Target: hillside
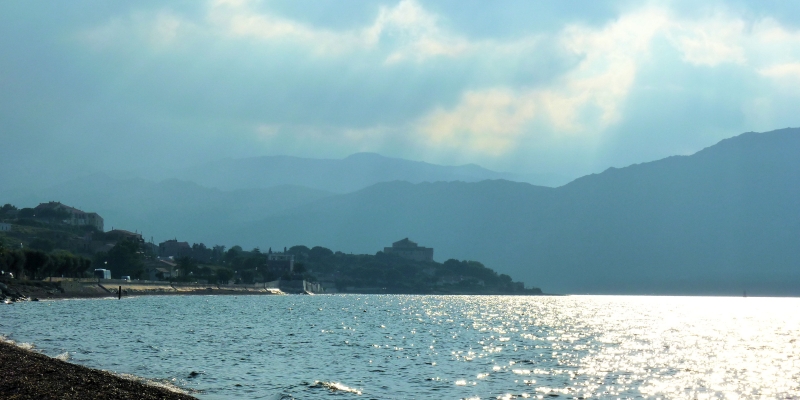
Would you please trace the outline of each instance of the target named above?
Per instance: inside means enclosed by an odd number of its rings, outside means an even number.
[[[372,253],[396,239],[408,236],[436,250],[436,258],[478,259],[497,270],[551,292],[600,293],[741,294],[744,289],[753,294],[800,294],[800,158],[800,129],[787,129],[765,133],[748,133],[729,139],[689,156],[673,157],[583,177],[560,188],[547,188],[499,180],[473,183],[449,182],[411,184],[404,182],[381,183],[351,194],[326,198],[225,233],[231,240],[247,244],[272,243],[291,245],[306,242],[357,252]]]
[[[800,129],[786,129],[764,133],[748,133],[726,140],[689,156],[677,156],[586,176],[556,189],[505,180],[412,183],[400,181],[382,182],[351,193],[339,195],[298,186],[232,190],[211,189],[192,182],[171,179],[156,183],[140,179],[116,180],[98,174],[42,190],[33,195],[13,197],[9,201],[28,205],[55,199],[104,216],[107,230],[116,225],[160,240],[176,237],[193,242],[257,247],[280,247],[308,243],[355,253],[372,254],[402,237],[412,237],[422,245],[436,248],[435,259],[480,260],[492,269],[550,292],[579,293],[741,294],[800,295],[800,146]]]

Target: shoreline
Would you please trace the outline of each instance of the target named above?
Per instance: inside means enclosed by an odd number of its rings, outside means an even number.
[[[122,287],[122,297],[132,297],[161,295],[165,296],[196,295],[285,295],[288,294],[277,288],[260,286],[264,284],[248,285],[228,285],[132,281],[122,282],[99,282],[95,280],[87,280],[82,282],[70,281],[41,281],[19,280],[1,280],[0,285],[0,303],[14,304],[15,302],[49,300],[119,298],[118,289]],[[373,294],[463,296],[559,296],[558,294],[522,292],[502,292],[484,291],[474,292],[466,291],[461,293],[448,291],[428,293],[397,293],[367,290],[355,291],[335,292],[329,294]]]
[[[135,399],[154,400],[158,399],[169,400],[198,400],[190,395],[169,390],[165,387],[161,387],[130,379],[124,378],[106,371],[94,369],[60,360],[16,345],[0,339],[0,393],[5,398],[18,400],[39,399]]]
[[[244,286],[185,284],[174,285],[168,282],[152,283],[134,282],[99,282],[95,281],[77,282],[60,282],[17,280],[1,280],[0,285],[0,303],[11,304],[22,301],[59,300],[64,299],[86,299],[119,298],[118,289],[122,288],[122,297],[132,297],[158,295],[286,295],[279,289],[260,287],[252,285]]]

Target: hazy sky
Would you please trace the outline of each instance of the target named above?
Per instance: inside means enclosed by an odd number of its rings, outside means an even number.
[[[118,170],[193,164],[212,158],[283,154],[307,157],[340,158],[361,151],[444,164],[476,163],[495,170],[576,175],[694,151],[745,131],[765,131],[800,124],[800,2],[776,1],[731,2],[555,1],[243,1],[69,1],[2,1],[0,9],[0,168],[60,168],[77,165]]]

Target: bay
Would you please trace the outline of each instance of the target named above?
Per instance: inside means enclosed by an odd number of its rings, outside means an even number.
[[[129,298],[30,302],[0,307],[0,334],[19,343],[32,343],[38,351],[87,366],[132,375],[186,390],[201,399],[348,399],[668,398],[800,398],[800,298],[661,297],[611,296],[518,297],[514,296],[292,295],[288,296],[146,296]]]

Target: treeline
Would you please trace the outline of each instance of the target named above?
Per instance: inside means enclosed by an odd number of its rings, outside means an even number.
[[[104,233],[89,225],[70,225],[62,222],[70,217],[69,213],[63,210],[45,209],[37,211],[32,208],[25,208],[19,209],[11,204],[5,204],[0,209],[0,222],[14,223],[14,225],[41,229],[34,235],[15,232],[5,233],[28,242],[27,247],[48,252],[59,249],[71,249],[81,253],[80,249],[74,248],[73,244],[90,233],[93,240],[101,241],[105,239]]]
[[[202,244],[194,244],[189,254],[174,259],[177,274],[169,277],[160,272],[154,273],[156,279],[184,282],[194,282],[199,281],[212,284],[269,282],[279,279],[298,279],[315,280],[313,276],[306,273],[302,263],[295,263],[294,274],[277,274],[266,268],[268,255],[271,249],[264,253],[258,247],[248,251],[239,246],[234,246],[226,251],[224,246],[216,246],[209,248]],[[95,253],[93,260],[94,267],[111,269],[113,276],[129,276],[133,279],[148,279],[147,271],[166,266],[158,263],[144,251],[143,244],[132,240],[120,240],[111,250]]]
[[[64,210],[45,209],[38,211],[32,208],[25,208],[19,209],[15,206],[10,204],[4,204],[0,209],[0,219],[38,219],[48,221],[62,221],[69,218],[70,214]]]
[[[145,279],[145,252],[140,242],[126,239],[118,242],[108,252],[102,251],[95,253],[93,260],[95,268],[109,269],[113,272],[113,277],[129,276],[135,279]]]
[[[87,258],[73,255],[69,253],[53,253],[49,254],[43,251],[31,249],[8,249],[0,245],[0,270],[13,273],[15,277],[31,279],[42,279],[49,276],[82,277],[86,276],[92,265],[92,261]]]
[[[225,251],[223,246],[215,246],[213,250],[195,244],[192,250],[202,249],[201,252],[192,251],[191,255],[176,259],[177,269],[182,272],[180,277],[172,280],[196,281],[201,280],[210,283],[225,283],[230,280],[240,283],[252,283],[273,281],[279,279],[301,279],[333,283],[339,291],[356,290],[374,290],[387,293],[498,293],[541,292],[537,289],[525,289],[522,283],[513,281],[507,274],[500,274],[476,261],[450,259],[442,263],[409,260],[396,255],[378,252],[374,255],[356,255],[333,251],[321,246],[309,247],[300,245],[285,249],[280,253],[294,255],[294,272],[279,274],[267,268],[268,255],[273,252],[271,248],[264,252],[257,248],[247,251],[236,245]],[[205,264],[195,255],[201,255],[205,250],[216,263]]]
[[[285,266],[268,261],[272,248],[263,251],[257,247],[248,251],[239,246],[233,246],[229,249],[220,245],[209,247],[199,242],[181,250],[182,256],[170,261],[157,257],[158,248],[139,239],[119,239],[119,235],[97,231],[92,227],[78,227],[52,223],[69,217],[63,211],[23,209],[7,204],[0,208],[0,220],[14,220],[15,224],[28,224],[32,226],[0,235],[0,269],[28,279],[40,279],[49,276],[80,277],[92,276],[92,269],[101,268],[112,270],[112,277],[129,276],[134,279],[154,279],[217,284],[234,283],[252,284],[283,279],[294,280],[321,281],[342,291],[377,291],[383,293],[502,293],[526,291],[521,283],[512,281],[510,276],[497,273],[479,262],[451,259],[441,263],[409,260],[396,255],[383,253],[352,255],[319,246],[311,247],[301,245],[280,249],[276,252],[295,256],[293,272],[288,272]],[[91,241],[110,244],[98,252],[91,251],[97,246],[81,246],[91,232]],[[11,246],[11,239],[17,244],[26,243],[24,249]],[[64,248],[89,257],[75,256]]]
[[[211,283],[229,283],[230,281],[249,284],[274,281],[280,279],[303,279],[311,281],[316,281],[315,277],[307,273],[303,263],[295,263],[293,273],[276,273],[267,268],[268,255],[272,252],[271,248],[264,252],[257,247],[249,251],[244,250],[241,246],[236,245],[225,251],[225,246],[216,246],[207,249],[203,244],[193,244],[191,255],[177,258],[176,262],[182,276],[173,280],[184,280],[188,281],[201,280]]]
[[[378,252],[374,255],[359,255],[347,254],[321,247],[294,246],[288,250],[310,275],[318,278],[323,281],[334,282],[339,291],[370,289],[375,289],[388,293],[447,293],[516,292],[525,291],[523,284],[512,280],[510,276],[498,273],[479,262],[473,261],[449,259],[443,263],[410,260],[396,255]],[[531,292],[541,292],[537,289],[530,289]]]

